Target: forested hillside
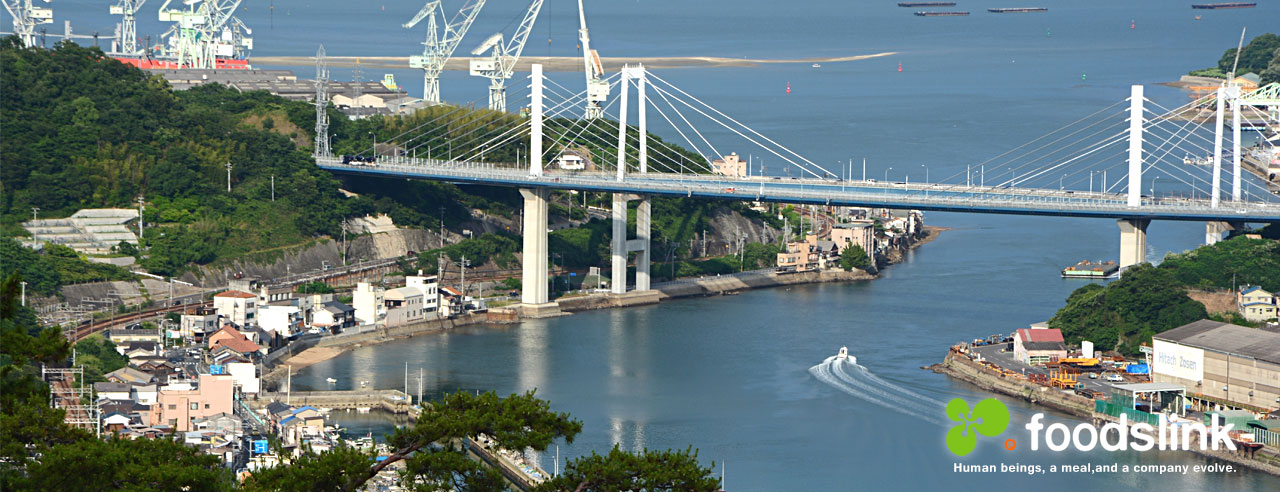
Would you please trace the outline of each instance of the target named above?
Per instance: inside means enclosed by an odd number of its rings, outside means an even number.
[[[1180,254],[1169,254],[1157,267],[1146,264],[1130,267],[1120,279],[1107,285],[1091,284],[1076,290],[1069,297],[1066,304],[1049,322],[1051,327],[1061,329],[1070,344],[1089,339],[1105,349],[1115,349],[1127,354],[1136,354],[1141,343],[1150,343],[1152,335],[1207,317],[1208,313],[1203,305],[1187,296],[1187,288],[1226,289],[1247,285],[1260,285],[1271,292],[1280,289],[1280,241],[1273,239],[1253,239],[1239,235],[1228,240]]]

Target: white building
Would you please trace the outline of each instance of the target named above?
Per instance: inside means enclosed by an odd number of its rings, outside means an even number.
[[[374,324],[381,321],[385,315],[384,294],[384,289],[375,286],[367,282],[359,282],[353,293],[353,299],[352,304],[355,309],[355,316],[360,324]]]
[[[279,336],[288,337],[302,330],[305,321],[303,312],[297,305],[277,303],[261,305],[258,309],[258,326]]]
[[[241,390],[242,393],[251,394],[260,392],[260,381],[257,375],[256,365],[250,363],[237,362],[225,364],[225,371],[232,376],[233,385]]]
[[[216,310],[201,307],[196,309],[194,314],[182,314],[180,320],[180,336],[188,338],[201,338],[206,334],[211,334],[220,328],[218,321],[219,316]]]
[[[439,301],[440,295],[436,276],[423,276],[420,269],[418,276],[406,276],[406,287],[419,289],[423,296],[423,307],[427,317],[434,317],[439,307]]]
[[[256,295],[247,292],[232,290],[228,290],[214,296],[214,307],[218,314],[241,327],[257,323],[256,315],[257,313],[258,299]]]
[[[716,159],[712,161],[712,169],[713,173],[733,177],[746,177],[749,171],[747,162],[741,160],[739,156],[735,153],[731,153],[722,159]]]

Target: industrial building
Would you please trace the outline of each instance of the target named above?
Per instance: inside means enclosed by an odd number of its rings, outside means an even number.
[[[1067,354],[1064,338],[1060,330],[1045,327],[1041,328],[1033,325],[1033,327],[1020,329],[1015,332],[1013,346],[1015,359],[1029,365],[1039,365],[1065,358]]]
[[[152,69],[147,71],[161,76],[176,90],[184,90],[204,84],[216,83],[242,91],[265,91],[289,100],[310,101],[316,97],[316,84],[314,80],[300,79],[290,70],[236,69],[189,69]],[[352,118],[369,116],[375,114],[405,114],[427,105],[422,100],[410,97],[395,84],[394,79],[389,76],[380,81],[363,81],[355,82],[327,81],[326,88],[330,100],[334,106]]]
[[[1280,408],[1280,333],[1263,329],[1250,328],[1211,320],[1200,320],[1153,336],[1151,370],[1154,381],[1181,384],[1187,388],[1189,401],[1199,409],[1214,409],[1226,407],[1266,410]]]

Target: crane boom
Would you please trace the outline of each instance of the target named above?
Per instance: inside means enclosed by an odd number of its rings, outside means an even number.
[[[598,53],[590,48],[590,40],[582,0],[578,0],[580,27],[579,33],[582,46],[584,63],[584,70],[586,81],[586,102],[584,114],[584,119],[593,119],[603,117],[603,108],[602,103],[607,100],[610,91],[609,84],[602,79],[603,69]]]
[[[470,75],[490,78],[491,82],[489,98],[489,110],[506,111],[505,90],[505,81],[510,78],[529,37],[544,0],[532,0],[520,24],[509,42],[504,42],[502,32],[493,34],[472,51],[473,56],[491,50],[491,56],[484,58],[471,58],[470,63]]]
[[[468,0],[445,26],[443,36],[437,39],[437,26],[436,11],[443,11],[440,0],[431,0],[411,20],[401,26],[407,29],[412,28],[425,19],[429,22],[422,56],[410,56],[410,67],[424,69],[424,94],[423,99],[431,103],[440,103],[439,88],[439,74],[443,69],[446,62],[450,58],[487,0]]]

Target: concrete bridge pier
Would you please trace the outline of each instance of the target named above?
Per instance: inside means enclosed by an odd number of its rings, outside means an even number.
[[[1119,267],[1124,269],[1134,265],[1146,262],[1146,229],[1150,223],[1150,219],[1121,219],[1116,222],[1121,230],[1120,247],[1120,256]]]
[[[523,228],[522,302],[521,309],[525,315],[535,317],[559,313],[558,303],[549,302],[548,289],[548,271],[547,220],[548,216],[547,189],[520,189],[524,199]]]
[[[614,193],[612,216],[613,221],[612,236],[612,269],[611,292],[617,294],[627,293],[627,261],[630,252],[638,252],[636,263],[636,291],[650,291],[650,249],[651,227],[651,198],[630,194]],[[636,238],[628,240],[627,227],[628,201],[638,200]]]
[[[1225,233],[1237,229],[1236,224],[1225,222],[1217,222],[1211,221],[1206,223],[1205,245],[1211,245],[1215,244],[1223,239]]]

